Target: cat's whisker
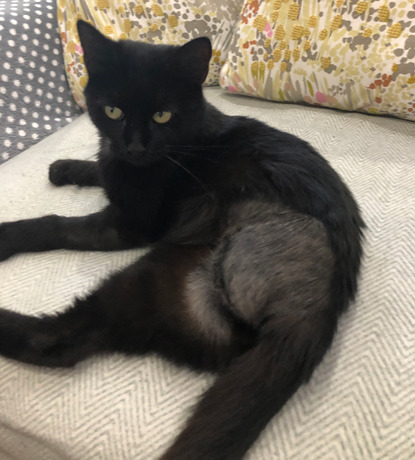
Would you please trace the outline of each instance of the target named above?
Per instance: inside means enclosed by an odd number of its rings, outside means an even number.
[[[207,188],[205,186],[200,180],[197,176],[196,176],[179,162],[175,160],[168,155],[165,155],[167,159],[168,159],[181,168],[189,174],[192,178],[196,180],[203,189],[207,192],[208,192]]]
[[[202,154],[199,155],[195,153],[187,152],[177,149],[178,150],[173,149],[169,149],[169,153],[179,154],[181,155],[193,157],[202,159],[203,161],[207,161],[213,163],[217,163],[218,161],[214,159],[210,158],[206,158],[206,156]]]
[[[216,145],[208,146],[210,145],[205,146],[201,145],[167,145],[168,148],[172,148],[171,147],[179,149],[184,149],[201,151],[218,150],[224,150],[224,147],[219,145],[215,146]]]

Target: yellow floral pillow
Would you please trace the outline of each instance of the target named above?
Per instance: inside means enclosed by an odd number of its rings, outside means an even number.
[[[209,74],[206,81],[206,85],[213,85],[218,83],[220,69],[223,64],[227,48],[232,38],[233,29],[239,18],[243,0],[184,0],[138,0],[133,2],[126,0],[57,0],[57,7],[58,20],[63,49],[64,60],[69,83],[76,101],[81,107],[85,108],[83,90],[87,82],[87,73],[83,63],[83,54],[76,28],[77,19],[83,19],[88,21],[109,37],[113,39],[132,39],[156,44],[161,43],[166,44],[181,45],[193,38],[201,36],[207,36],[212,40],[213,53]]]
[[[410,120],[415,120],[415,1],[408,0],[245,0],[239,24],[225,64],[221,71],[220,84],[227,90],[279,101],[303,102],[346,110],[392,115]]]

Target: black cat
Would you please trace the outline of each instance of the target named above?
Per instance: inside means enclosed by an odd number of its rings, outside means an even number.
[[[90,80],[85,91],[89,113],[101,136],[98,162],[60,160],[50,166],[50,180],[57,185],[103,186],[110,203],[103,211],[80,218],[53,216],[0,224],[0,260],[16,254],[62,248],[78,250],[114,250],[149,245],[150,251],[130,267],[108,279],[93,293],[57,315],[32,317],[0,309],[0,354],[14,359],[43,366],[71,366],[94,353],[113,351],[140,353],[155,351],[176,362],[199,369],[219,371],[218,379],[202,398],[188,424],[162,458],[181,460],[241,459],[263,429],[301,384],[307,381],[331,344],[339,316],[354,297],[361,258],[363,222],[351,193],[330,165],[306,142],[250,118],[226,116],[204,100],[201,85],[207,74],[211,51],[210,40],[201,37],[181,47],[150,45],[128,41],[112,42],[84,21],[77,22]]]

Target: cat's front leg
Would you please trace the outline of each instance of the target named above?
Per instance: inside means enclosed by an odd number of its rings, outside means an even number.
[[[49,168],[49,180],[56,186],[68,185],[89,186],[97,186],[101,185],[100,182],[98,170],[98,165],[96,161],[88,161],[80,160],[65,159],[61,160],[58,160],[52,163]]]
[[[140,246],[146,243],[145,239],[127,227],[115,210],[109,206],[102,211],[87,216],[77,217],[66,217],[55,215],[48,215],[43,217],[4,223],[0,224],[0,262],[18,253],[37,252],[59,249],[100,251],[119,250]]]

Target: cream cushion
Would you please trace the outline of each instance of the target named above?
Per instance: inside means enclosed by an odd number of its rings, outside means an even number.
[[[321,151],[348,183],[361,206],[367,226],[364,261],[358,298],[342,319],[332,347],[308,384],[300,389],[268,426],[247,457],[248,460],[270,460],[317,459],[322,460],[413,459],[415,455],[413,415],[415,411],[415,190],[415,137],[412,122],[257,100],[225,93],[218,88],[209,88],[204,91],[208,99],[228,114],[249,115],[304,138]],[[97,460],[155,460],[181,428],[198,397],[213,382],[213,376],[179,368],[155,356],[109,355],[91,358],[72,369],[47,369],[23,364],[0,357],[0,459],[5,460]],[[0,167],[0,221],[39,216],[52,212],[69,215],[82,215],[98,210],[106,203],[100,189],[80,189],[74,186],[56,188],[47,182],[48,163],[59,158],[92,158],[97,149],[98,135],[85,114],[71,124]],[[143,250],[106,253],[61,251],[20,255],[0,264],[0,305],[27,314],[51,313],[63,309],[74,297],[90,291],[108,274],[127,265],[143,254]]]

